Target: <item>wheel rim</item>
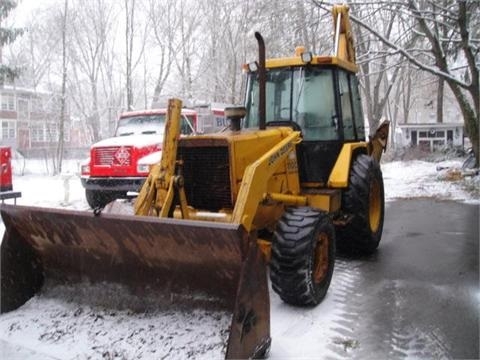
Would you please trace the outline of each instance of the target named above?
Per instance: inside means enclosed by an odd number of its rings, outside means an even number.
[[[325,233],[320,233],[318,237],[315,249],[314,268],[313,279],[315,283],[319,283],[326,277],[328,270],[328,264],[329,260],[328,256],[329,236]]]
[[[369,206],[369,218],[370,230],[374,233],[378,231],[380,225],[382,208],[381,194],[380,185],[377,179],[375,179],[370,183]]]

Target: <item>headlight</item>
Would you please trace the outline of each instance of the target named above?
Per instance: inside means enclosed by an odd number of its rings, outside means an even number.
[[[302,62],[307,63],[307,64],[312,62],[313,58],[312,53],[310,52],[305,52],[301,54],[301,56]]]
[[[137,164],[137,173],[149,173],[150,170],[150,166],[147,164]]]
[[[250,72],[254,72],[258,71],[259,66],[257,62],[252,62],[247,65]]]
[[[84,164],[86,165],[81,165],[81,173],[82,175],[86,175],[90,174],[90,165],[88,164]]]

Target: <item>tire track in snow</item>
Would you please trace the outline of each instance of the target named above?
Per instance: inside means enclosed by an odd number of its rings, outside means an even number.
[[[336,262],[335,277],[330,288],[339,307],[331,329],[333,336],[332,340],[328,345],[328,349],[336,356],[328,356],[327,359],[350,359],[382,357],[392,359],[419,358],[450,358],[450,350],[446,344],[445,335],[438,329],[431,329],[428,325],[411,323],[416,320],[406,315],[411,304],[408,300],[409,293],[404,282],[396,280],[381,279],[381,275],[372,278],[368,272],[368,268],[370,264],[368,259],[354,260],[338,258]]]
[[[352,354],[359,345],[358,341],[355,337],[355,325],[361,313],[359,305],[361,302],[362,295],[355,290],[360,277],[360,274],[358,269],[360,264],[337,257],[334,276],[330,290],[334,297],[339,310],[336,317],[331,325],[332,336],[327,348],[335,355],[327,358],[336,359],[348,359],[352,357]]]

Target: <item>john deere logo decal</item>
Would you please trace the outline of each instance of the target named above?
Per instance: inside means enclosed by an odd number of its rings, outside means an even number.
[[[128,164],[130,156],[129,152],[126,148],[122,147],[120,147],[115,153],[114,157],[120,165],[123,165]]]

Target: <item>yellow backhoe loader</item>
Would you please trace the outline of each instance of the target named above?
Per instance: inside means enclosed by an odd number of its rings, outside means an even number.
[[[181,100],[170,100],[161,162],[153,167],[136,200],[134,208],[135,216],[112,214],[97,209],[93,213],[4,205],[0,211],[7,230],[1,246],[1,312],[17,308],[39,291],[47,277],[72,281],[87,277],[93,281],[115,281],[137,286],[144,284],[164,294],[206,295],[232,314],[229,336],[225,351],[225,358],[244,358],[264,356],[270,347],[270,323],[267,263],[273,288],[286,303],[302,306],[314,306],[323,300],[329,287],[334,267],[336,245],[348,251],[370,253],[378,247],[383,227],[384,207],[383,182],[379,162],[388,134],[388,122],[382,125],[370,142],[366,142],[356,74],[357,70],[347,6],[334,6],[335,50],[333,55],[317,56],[297,47],[294,57],[265,60],[265,43],[259,33],[255,34],[259,47],[259,61],[244,66],[248,79],[245,106],[226,109],[231,128],[215,134],[179,137]]]

